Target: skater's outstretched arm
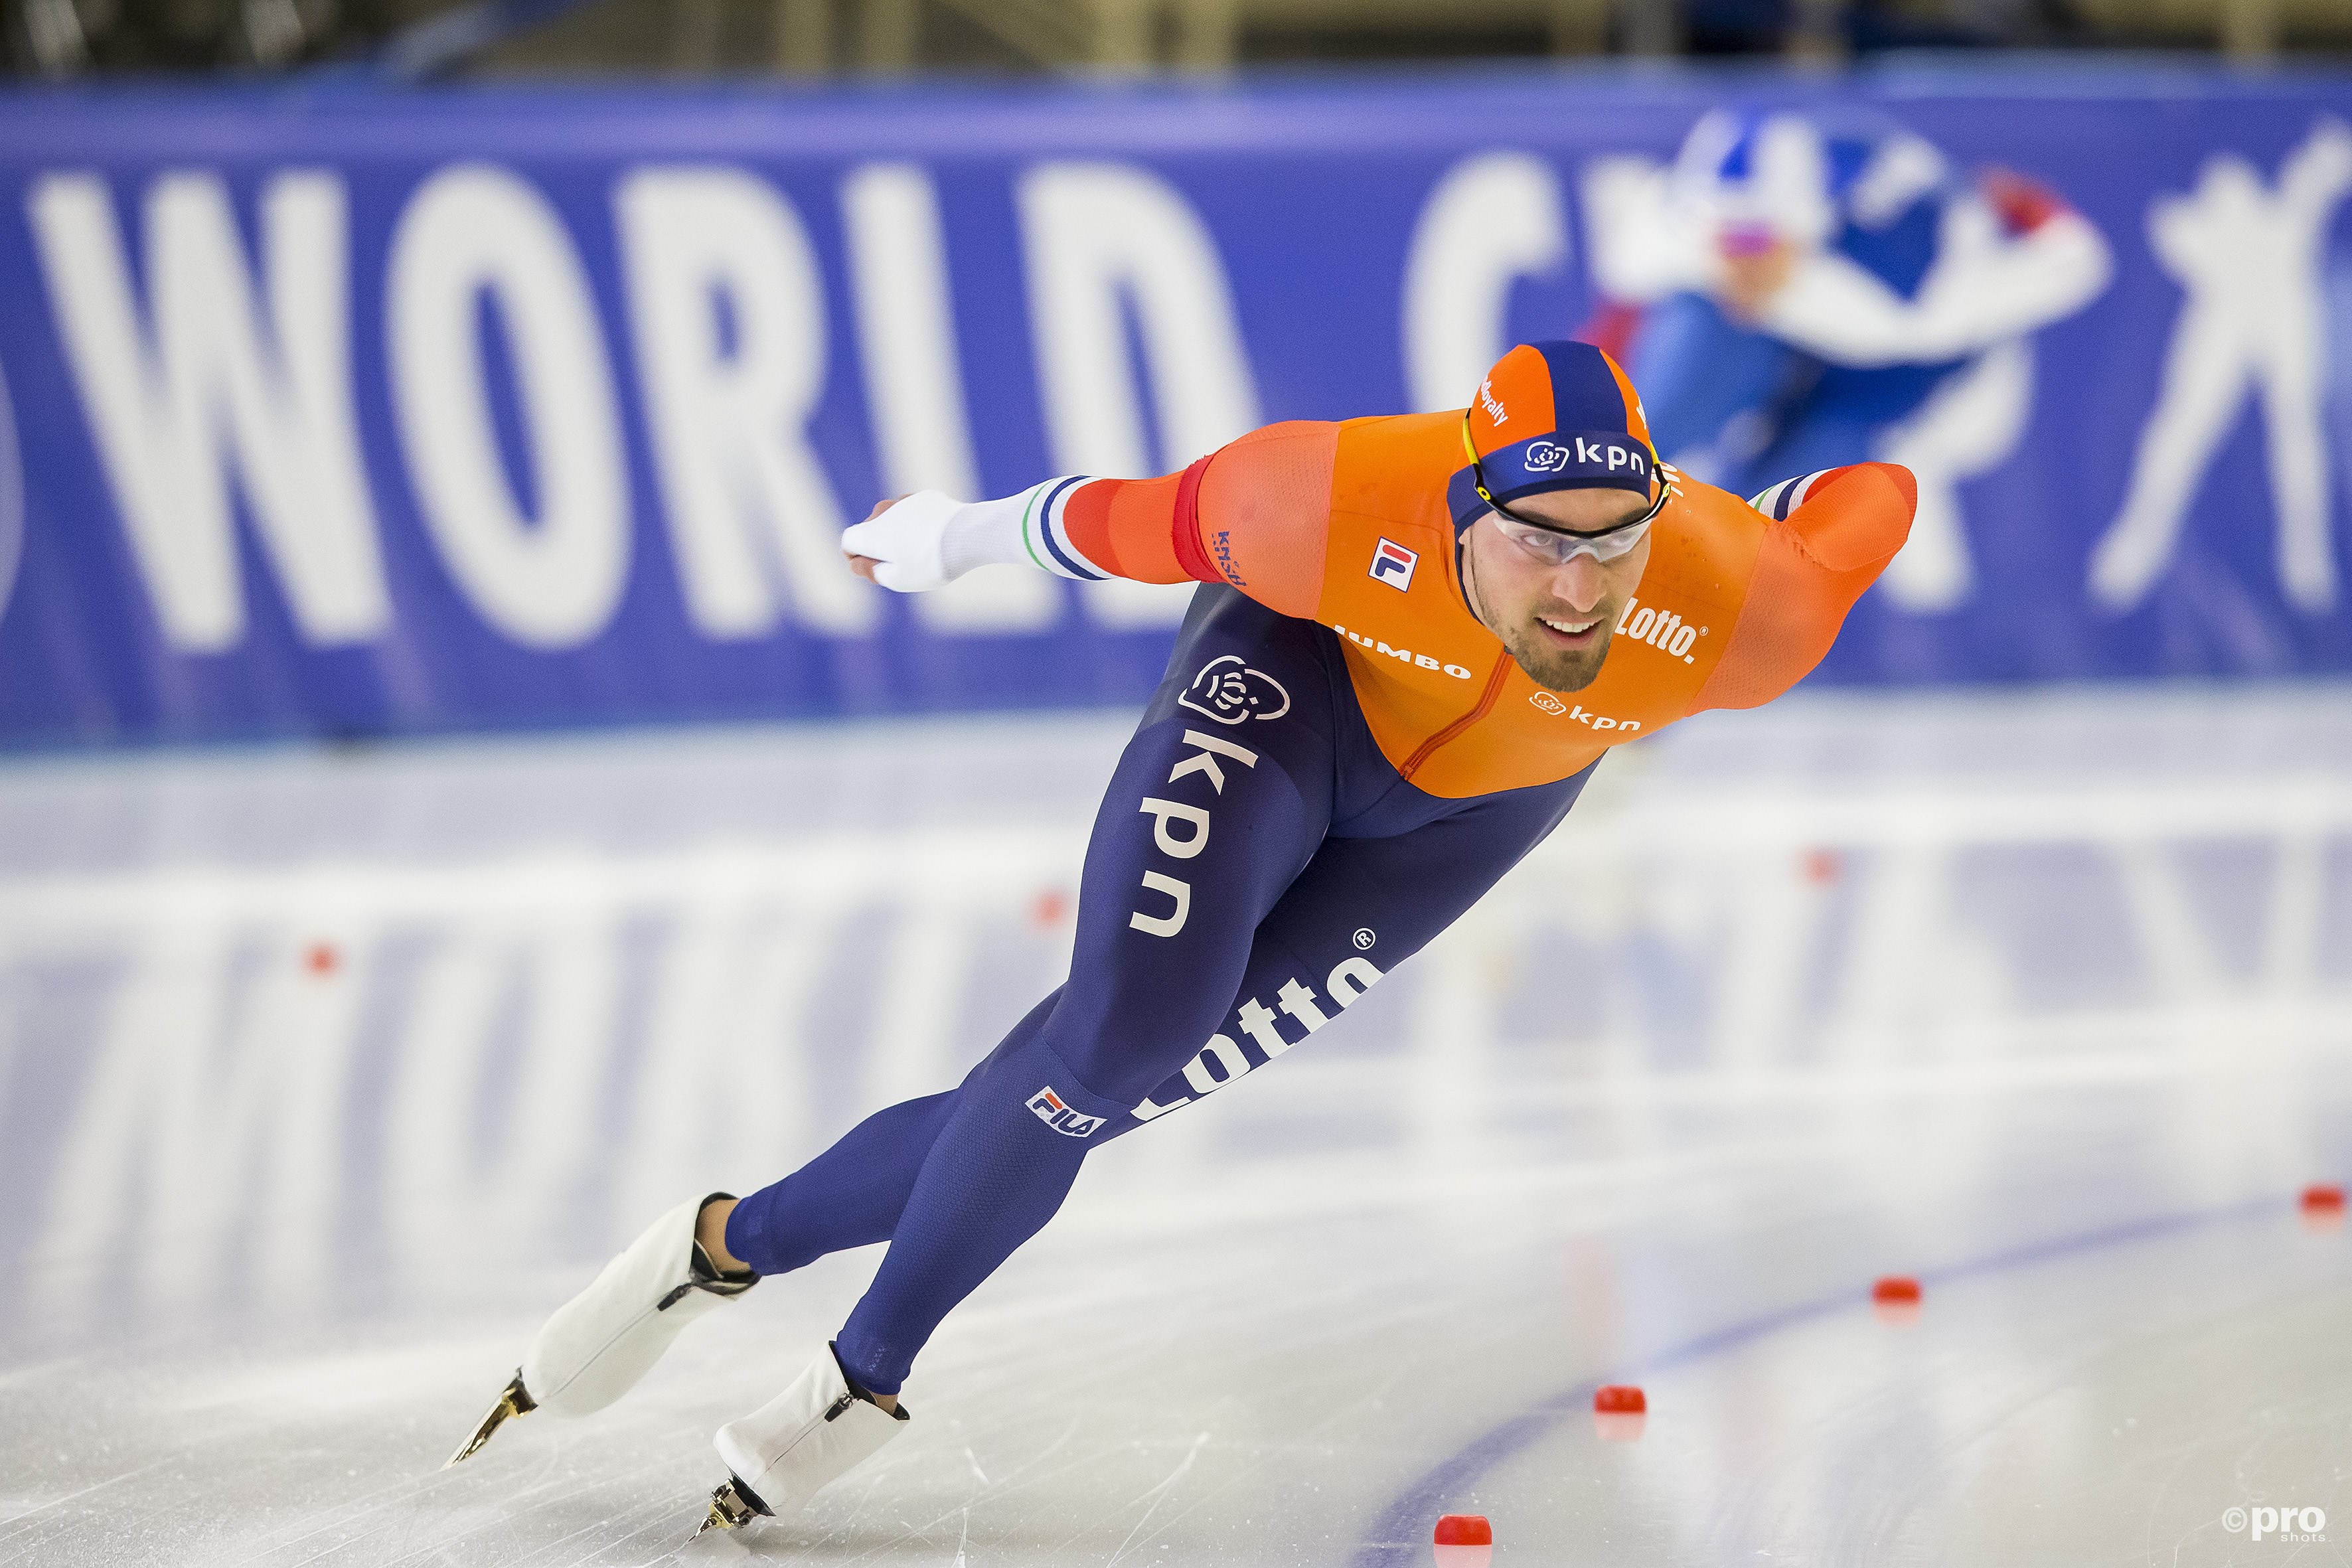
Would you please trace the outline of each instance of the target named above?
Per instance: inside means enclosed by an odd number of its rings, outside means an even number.
[[[1755,707],[1780,696],[1813,669],[1834,642],[1847,613],[1907,540],[1916,500],[1916,482],[1910,471],[1896,464],[1865,463],[1801,477],[1769,489],[1751,502],[1769,519],[1751,582],[1725,655],[1699,692],[1690,710]]]
[[[929,490],[884,502],[844,535],[843,547],[859,574],[898,592],[936,588],[985,564],[1021,564],[1078,580],[1122,579],[1152,584],[1226,583],[1284,616],[1312,616],[1320,595],[1339,426],[1299,420],[1270,426],[1244,436],[1176,474],[1137,481],[1072,475],[1045,481],[1010,498],[968,504]]]

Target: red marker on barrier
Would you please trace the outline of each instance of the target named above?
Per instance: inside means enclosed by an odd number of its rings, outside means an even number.
[[[1440,1568],[1487,1568],[1491,1556],[1493,1537],[1490,1523],[1485,1516],[1448,1514],[1438,1521],[1433,1532],[1433,1552]]]
[[[1888,1276],[1877,1279],[1872,1288],[1873,1314],[1885,1323],[1907,1323],[1916,1320],[1921,1310],[1922,1290],[1917,1279],[1905,1276]]]
[[[2305,1228],[2315,1232],[2333,1231],[2341,1227],[2345,1222],[2346,1200],[2344,1187],[2331,1184],[2315,1184],[2305,1187],[2300,1197],[2301,1215]]]
[[[309,948],[305,960],[308,970],[314,975],[324,976],[333,973],[339,963],[339,956],[333,945],[326,942],[316,942]]]
[[[1633,1441],[1643,1435],[1646,1423],[1646,1398],[1643,1389],[1635,1385],[1602,1385],[1596,1390],[1594,1400],[1596,1435],[1605,1441]]]

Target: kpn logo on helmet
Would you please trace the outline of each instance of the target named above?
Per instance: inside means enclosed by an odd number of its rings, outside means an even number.
[[[1523,465],[1530,473],[1566,473],[1572,468],[1587,471],[1613,473],[1622,468],[1636,476],[1647,473],[1647,454],[1628,441],[1607,437],[1594,438],[1580,435],[1559,439],[1542,439],[1530,442],[1524,450]]]

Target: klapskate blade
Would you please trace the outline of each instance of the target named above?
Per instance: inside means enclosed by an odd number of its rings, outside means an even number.
[[[471,1457],[484,1447],[497,1429],[509,1420],[536,1408],[524,1386],[519,1370],[469,1436],[443,1466],[445,1470]]]
[[[744,1498],[739,1482],[731,1477],[713,1490],[705,1517],[688,1541],[689,1544],[712,1530],[730,1531],[736,1529],[751,1518],[767,1511],[753,1500]]]

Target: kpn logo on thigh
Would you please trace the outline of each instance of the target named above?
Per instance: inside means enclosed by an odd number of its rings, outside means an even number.
[[[1042,1088],[1028,1102],[1030,1111],[1055,1131],[1064,1135],[1081,1139],[1088,1137],[1104,1124],[1105,1117],[1086,1115],[1068,1106],[1051,1086]]]

